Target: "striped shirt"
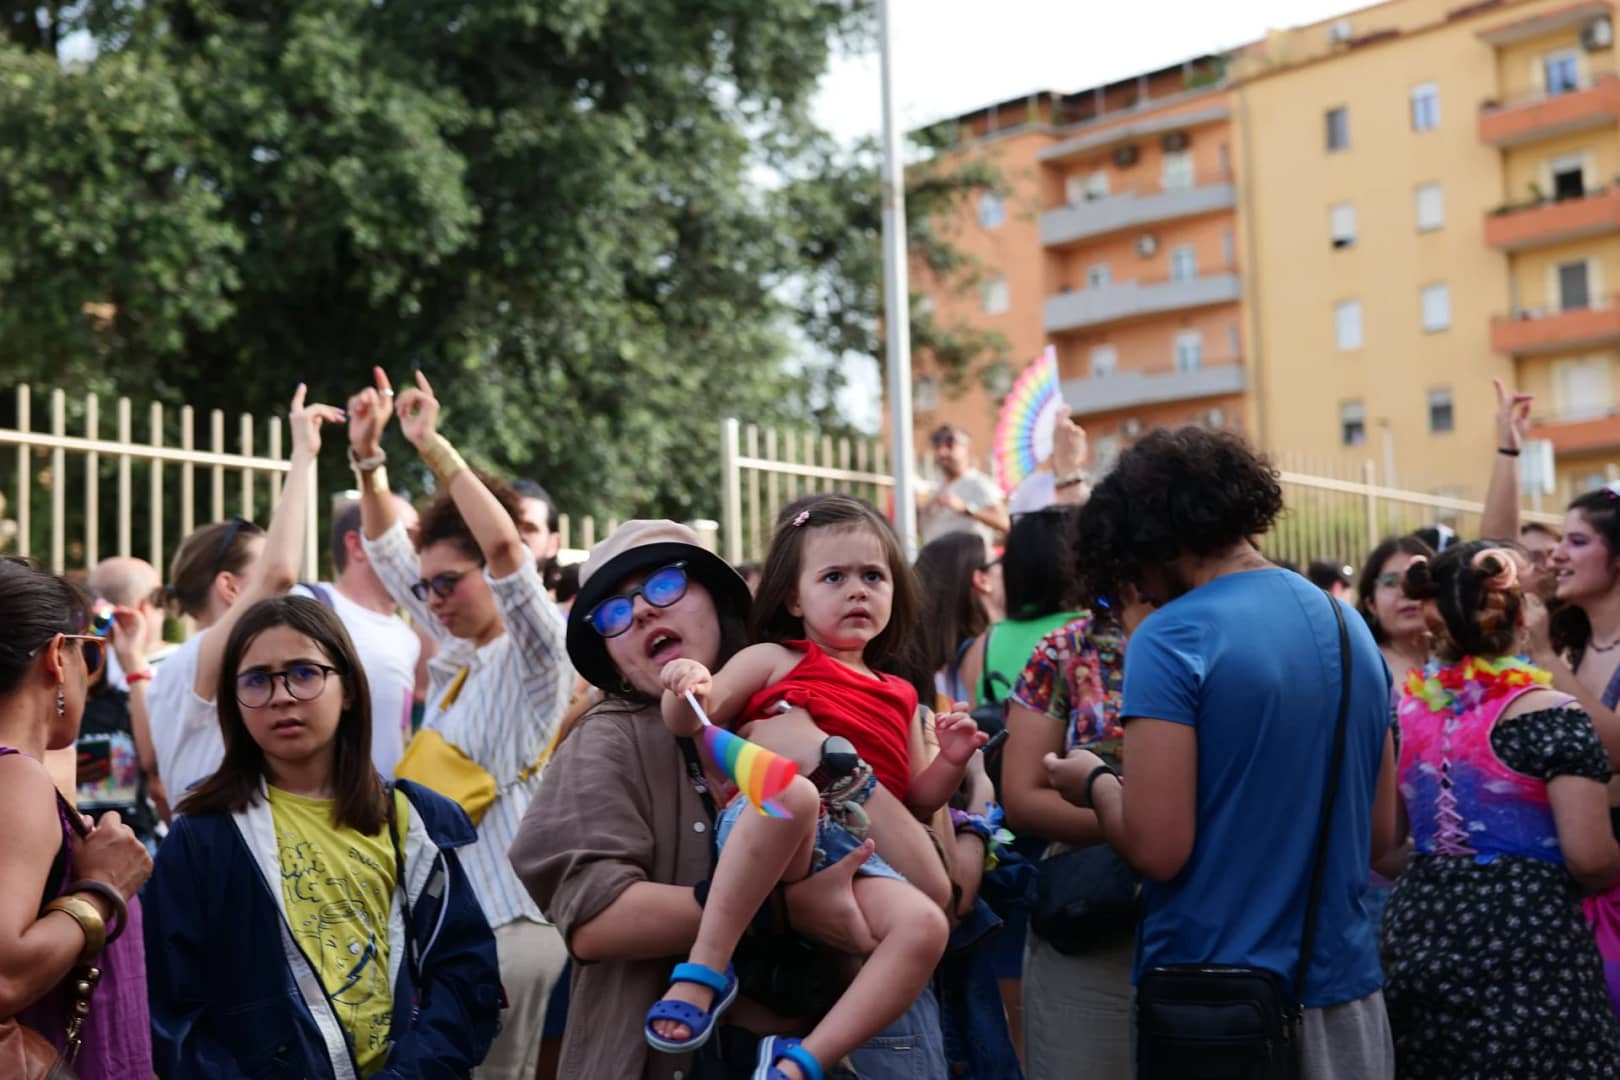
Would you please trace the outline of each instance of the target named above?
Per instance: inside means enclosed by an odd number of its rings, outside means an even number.
[[[403,526],[397,522],[377,540],[364,540],[365,553],[390,594],[438,643],[439,652],[429,663],[430,681],[423,728],[436,731],[494,777],[498,794],[478,825],[478,840],[457,853],[492,928],[523,919],[546,921],[511,868],[507,855],[539,781],[537,769],[525,779],[521,775],[539,761],[564,713],[575,676],[565,652],[565,620],[546,592],[531,554],[515,573],[499,580],[484,572],[503,622],[504,633],[482,647],[451,635],[410,587],[421,579],[417,554]]]

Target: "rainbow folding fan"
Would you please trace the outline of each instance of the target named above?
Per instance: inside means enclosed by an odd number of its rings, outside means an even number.
[[[992,443],[992,464],[996,480],[1008,495],[1052,453],[1057,411],[1063,402],[1059,381],[1055,348],[1048,346],[1040,358],[1027,367],[1016,380],[1002,405]]]

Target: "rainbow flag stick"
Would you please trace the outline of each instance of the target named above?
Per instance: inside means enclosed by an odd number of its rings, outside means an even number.
[[[690,691],[684,697],[703,724],[702,734],[710,754],[727,776],[763,815],[785,819],[793,816],[775,800],[775,796],[785,789],[798,772],[796,765],[787,758],[769,751],[714,724]]]

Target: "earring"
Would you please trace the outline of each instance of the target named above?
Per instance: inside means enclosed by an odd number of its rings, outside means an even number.
[[[66,711],[66,704],[65,695],[63,689],[59,686],[57,693],[56,708],[56,715],[60,717],[64,716]]]

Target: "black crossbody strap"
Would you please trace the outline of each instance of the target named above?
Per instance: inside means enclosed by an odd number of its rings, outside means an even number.
[[[676,741],[681,749],[687,770],[689,782],[699,796],[708,815],[711,832],[718,819],[719,811],[708,784],[694,739],[687,737],[678,737]],[[711,859],[711,874],[717,864],[718,852],[712,841],[710,845]]]
[[[1351,686],[1351,655],[1349,635],[1341,602],[1327,596],[1336,617],[1340,648],[1341,689],[1331,763],[1325,788],[1309,890],[1298,965],[1293,988],[1296,1010],[1302,1007],[1306,982],[1315,940],[1319,908],[1324,885],[1325,867],[1333,813],[1339,786],[1346,743]]]

